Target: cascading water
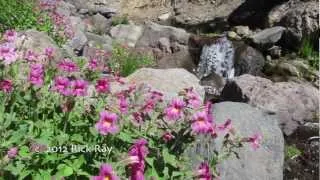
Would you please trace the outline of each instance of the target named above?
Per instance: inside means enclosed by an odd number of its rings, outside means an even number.
[[[200,63],[199,63],[197,72],[200,79],[201,79],[210,75],[214,73],[222,77],[227,80],[228,79],[232,79],[234,76],[234,60],[233,62],[234,54],[234,48],[231,41],[229,41],[226,37],[222,37],[218,39],[217,39],[216,43],[209,45],[205,45],[203,46],[200,58]]]

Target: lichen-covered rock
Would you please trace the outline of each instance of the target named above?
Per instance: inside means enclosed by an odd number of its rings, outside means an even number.
[[[262,133],[263,139],[260,148],[255,151],[247,144],[238,151],[239,159],[233,156],[219,164],[217,164],[221,179],[230,180],[283,180],[284,146],[284,139],[281,131],[278,125],[276,117],[256,108],[244,103],[223,102],[221,103],[214,104],[213,109],[213,115],[216,122],[220,124],[224,122],[228,119],[231,119],[235,132],[241,136],[247,137],[257,133]],[[188,149],[187,152],[195,167],[202,160],[197,159],[198,156],[202,156],[209,159],[213,156],[214,150],[221,151],[222,142],[223,138],[220,136],[214,140],[212,137],[206,138],[200,136],[196,138],[196,141],[193,148]]]
[[[278,115],[279,124],[286,135],[290,135],[297,129],[299,125],[309,121],[313,121],[314,117],[319,111],[319,98],[318,100],[319,90],[312,86],[307,84],[300,84],[292,82],[280,82],[274,83],[267,79],[250,75],[242,75],[234,79],[234,81],[227,83],[223,90],[221,95],[223,99],[227,101],[246,102],[274,114]]]

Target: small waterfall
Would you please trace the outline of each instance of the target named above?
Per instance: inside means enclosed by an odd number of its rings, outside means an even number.
[[[218,39],[217,38],[217,42],[213,44],[209,45],[204,45],[201,54],[197,72],[200,79],[201,79],[210,75],[214,73],[224,78],[225,79],[230,79],[234,78],[234,53],[235,51],[231,41],[229,41],[226,37],[222,37]]]

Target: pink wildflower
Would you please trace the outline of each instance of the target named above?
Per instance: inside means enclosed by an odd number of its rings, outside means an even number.
[[[197,93],[191,88],[189,89],[187,89],[186,92],[186,96],[187,104],[191,106],[190,107],[195,109],[200,107],[201,103],[202,103],[201,100],[201,99],[198,93]]]
[[[71,85],[72,89],[72,94],[75,96],[85,96],[87,95],[88,83],[87,81],[81,79],[77,79],[79,80],[72,81]]]
[[[170,132],[166,132],[162,135],[162,139],[167,143],[173,139],[175,138]]]
[[[8,158],[13,159],[17,156],[18,152],[18,148],[16,147],[12,147],[14,148],[10,148],[7,153]]]
[[[29,61],[36,61],[38,59],[39,55],[34,52],[30,50],[28,50],[25,55],[24,58]]]
[[[191,129],[192,127],[192,132],[198,134],[206,134],[211,132],[212,128],[212,122],[209,121],[207,114],[205,111],[200,111],[202,112],[198,112],[193,115]]]
[[[99,132],[100,134],[105,135],[110,134],[114,134],[118,132],[119,130],[116,124],[117,123],[117,119],[118,117],[115,113],[111,113],[106,111],[102,111],[100,114],[100,120],[96,123],[95,127]]]
[[[112,166],[108,164],[102,164],[100,167],[100,171],[98,176],[96,176],[92,177],[92,180],[119,180],[121,179],[117,176],[116,175],[113,171]]]
[[[15,49],[14,45],[9,43],[5,43],[0,45],[0,60],[3,60],[5,65],[8,65],[16,61],[18,57],[18,56]]]
[[[54,85],[53,90],[54,90],[65,96],[70,95],[70,90],[68,89],[70,84],[70,82],[68,78],[60,76],[56,77],[54,81]]]
[[[10,80],[3,79],[5,80],[0,80],[0,91],[5,91],[3,92],[7,93],[11,92],[13,88],[12,81]]]
[[[228,119],[222,124],[217,126],[218,130],[222,132],[229,133],[230,130],[232,130],[232,121],[229,119]]]
[[[72,60],[68,59],[66,59],[62,60],[58,65],[58,68],[61,70],[71,73],[71,72],[75,72],[78,71],[79,68],[76,63],[75,64]]]
[[[14,42],[16,40],[17,36],[17,32],[14,30],[7,30],[4,34],[4,40],[6,40],[8,42]]]
[[[99,62],[98,61],[98,60],[94,58],[90,60],[88,64],[88,66],[89,70],[94,71],[96,71],[98,67]]]
[[[42,64],[31,64],[30,67],[29,80],[31,84],[38,86],[42,86],[44,81],[44,71],[43,67],[44,68]]]
[[[53,58],[54,54],[54,49],[51,47],[47,47],[46,49],[45,47],[45,52],[44,53],[49,59]]]
[[[97,80],[97,82],[95,86],[97,92],[100,93],[106,93],[110,91],[110,85],[108,79],[104,78],[105,79],[101,79]]]
[[[133,120],[133,124],[138,126],[143,123],[144,119],[144,114],[140,112],[133,112],[132,114]]]
[[[130,179],[133,180],[144,180],[144,179],[145,159],[149,152],[148,148],[146,145],[149,143],[144,139],[138,139],[130,149],[129,152],[130,159],[131,161],[130,166],[131,172]]]
[[[120,95],[118,98],[119,104],[119,108],[121,113],[126,113],[128,112],[128,108],[129,106],[127,98],[123,95]]]
[[[252,150],[257,150],[260,146],[262,139],[262,135],[258,133],[256,134],[255,134],[251,137],[249,137],[249,141],[248,142],[252,145],[250,146],[254,149]]]
[[[209,164],[206,162],[202,162],[198,168],[196,172],[197,179],[202,180],[213,180],[213,176],[210,170]]]
[[[185,105],[184,101],[180,99],[173,99],[168,107],[166,108],[164,114],[165,112],[165,117],[169,120],[177,120],[182,117],[183,113],[183,108],[184,110]]]

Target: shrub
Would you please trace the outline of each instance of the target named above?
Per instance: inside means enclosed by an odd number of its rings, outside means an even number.
[[[306,59],[311,67],[317,70],[318,70],[319,66],[319,49],[316,49],[315,45],[314,47],[314,38],[308,37],[303,40],[302,45],[299,51],[300,56],[301,56]],[[316,40],[318,38],[317,36]]]
[[[92,59],[87,63],[82,59],[63,59],[54,66],[50,65],[52,53],[43,52],[38,58],[19,59],[18,52],[12,44],[9,51],[0,51],[0,115],[0,176],[6,179],[37,179],[41,180],[60,179],[87,179],[95,175],[94,179],[115,179],[119,177],[127,179],[141,180],[145,178],[168,179],[215,178],[219,176],[215,165],[234,153],[244,143],[250,143],[253,149],[257,149],[261,141],[261,135],[257,134],[247,138],[236,136],[231,119],[222,124],[216,124],[213,120],[213,116],[210,103],[203,104],[200,97],[192,88],[182,90],[179,97],[173,99],[167,104],[163,98],[163,94],[147,86],[130,84],[124,84],[121,78],[112,73],[102,76],[102,72],[107,68],[100,59]],[[191,169],[191,163],[183,153],[197,137],[201,135],[211,138],[224,137],[223,152],[214,154],[214,158],[208,162],[203,161],[196,169]],[[4,36],[4,44],[0,44],[0,48],[7,48],[7,43],[12,43],[16,33],[11,31]],[[117,92],[111,92],[111,82],[118,83],[122,89]],[[26,83],[20,83],[21,74],[25,69],[27,73]]]
[[[291,159],[296,157],[302,154],[302,153],[296,146],[292,145],[289,145],[285,147],[285,158],[287,159]]]
[[[117,72],[119,72],[121,76],[127,76],[131,74],[140,68],[154,65],[154,60],[153,56],[149,55],[144,52],[140,52],[134,51],[129,48],[122,46],[117,44],[113,46],[112,55],[109,64],[111,68],[112,69]]]

